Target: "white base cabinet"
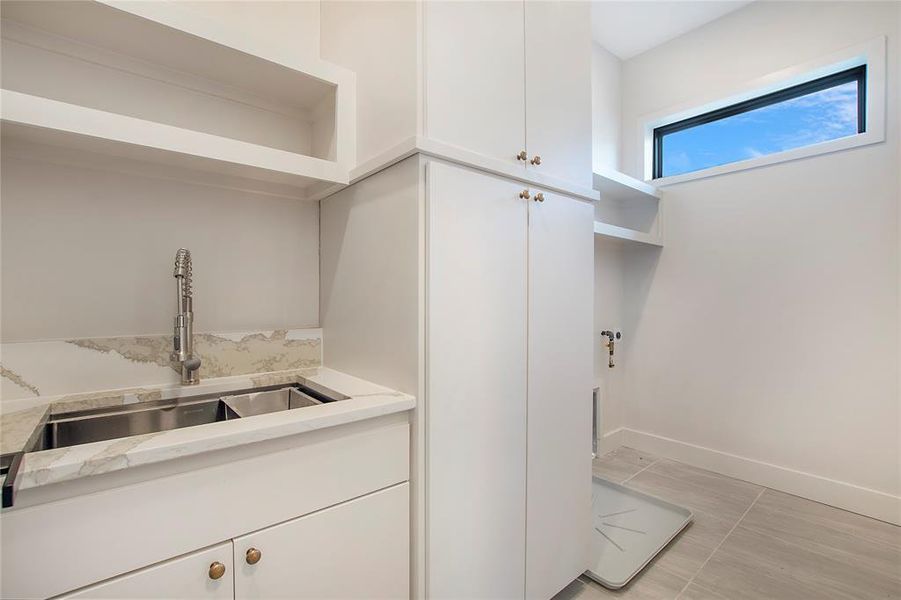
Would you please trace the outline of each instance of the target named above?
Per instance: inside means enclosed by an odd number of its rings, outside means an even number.
[[[396,599],[409,597],[409,485],[404,483],[201,550],[138,570],[60,597],[66,600],[196,599],[213,600],[274,599]]]
[[[409,597],[409,485],[402,484],[266,529],[233,540],[235,572],[235,599],[395,599]]]
[[[231,542],[225,542],[210,548],[159,563],[58,598],[66,600],[108,599],[113,600],[137,599],[158,600],[163,598],[225,600],[234,599],[234,581]],[[219,574],[219,569],[223,573],[216,578],[211,577]]]
[[[409,597],[409,490],[410,414],[402,412],[207,453],[20,491],[16,505],[0,515],[0,541],[2,545],[2,598],[34,599],[70,595],[75,598],[248,598]],[[250,545],[261,551],[260,560],[251,566],[245,557]],[[220,578],[210,577],[212,563],[221,563],[225,571]]]

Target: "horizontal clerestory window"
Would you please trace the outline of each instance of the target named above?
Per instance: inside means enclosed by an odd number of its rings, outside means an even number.
[[[653,128],[653,178],[669,177],[812,145],[866,132],[866,89],[867,65],[856,67],[770,93],[689,118]]]

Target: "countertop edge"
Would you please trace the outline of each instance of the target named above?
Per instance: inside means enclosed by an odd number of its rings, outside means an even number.
[[[18,489],[23,490],[180,458],[324,429],[413,409],[417,403],[414,397],[331,369],[318,368],[316,374],[298,377],[298,382],[308,381],[321,384],[349,397],[348,399],[321,405],[221,422],[26,454],[18,476]]]

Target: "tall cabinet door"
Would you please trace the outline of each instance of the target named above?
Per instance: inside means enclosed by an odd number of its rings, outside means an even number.
[[[362,598],[396,599],[409,598],[409,485],[404,483],[238,538],[234,540],[235,598],[239,600],[254,599],[341,599]]]
[[[163,598],[230,600],[234,598],[234,581],[231,542],[225,542],[209,548],[159,563],[83,589],[77,592],[60,596],[57,600],[94,599],[126,600],[137,599],[157,600]]]
[[[425,72],[425,135],[485,156],[523,165],[516,158],[517,153],[525,149],[523,0],[498,2],[463,2],[447,0],[423,3],[425,26],[424,48]]]
[[[426,464],[427,468],[426,515],[428,534],[426,595],[430,598],[523,598],[524,585],[526,461],[527,307],[528,201],[520,198],[520,184],[432,161],[428,164],[427,361],[427,394],[424,405],[427,433]]]
[[[529,243],[528,503],[526,567],[526,597],[544,600],[551,597],[581,574],[588,567],[588,546],[591,522],[591,413],[593,366],[593,209],[592,204],[545,192],[545,201],[530,203]]]
[[[542,0],[525,2],[526,134],[526,143],[530,160],[537,154],[542,159],[539,165],[530,164],[528,168],[590,188],[592,184],[591,48],[590,2],[563,0]]]

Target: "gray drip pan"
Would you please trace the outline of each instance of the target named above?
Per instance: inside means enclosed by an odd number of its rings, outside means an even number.
[[[608,588],[619,589],[625,585],[684,528],[691,522],[693,516],[691,511],[646,494],[641,493],[598,477],[593,477],[591,565],[586,575]]]

